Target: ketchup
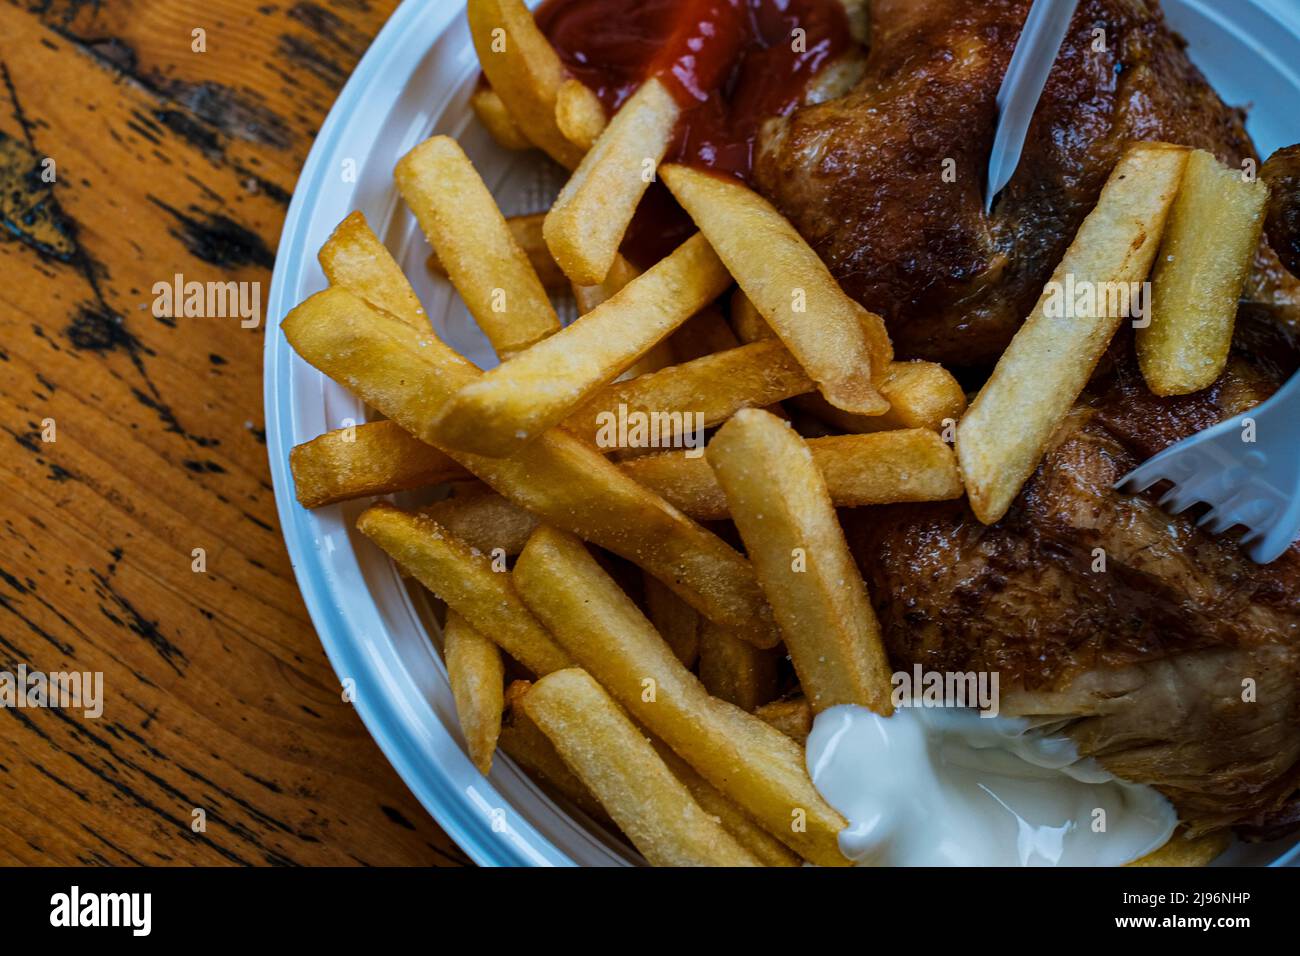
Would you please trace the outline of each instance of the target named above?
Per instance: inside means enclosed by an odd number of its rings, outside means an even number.
[[[801,101],[806,86],[820,69],[850,46],[849,25],[840,0],[546,0],[536,12],[536,22],[557,51],[568,72],[594,90],[610,112],[617,110],[643,80],[655,75],[669,87],[683,109],[675,140],[665,159],[717,170],[747,181],[752,173],[754,150],[763,120],[787,114]],[[805,31],[799,43],[795,43],[795,29]]]
[[[787,115],[799,104],[812,77],[851,45],[847,18],[840,0],[545,0],[535,13],[536,23],[551,42],[569,73],[593,90],[610,113],[616,111],[646,78],[658,77],[674,95],[683,111],[665,160],[705,168],[750,182],[761,124],[770,117]],[[693,225],[663,186],[656,181],[647,192],[628,231],[622,250],[636,265],[646,266],[663,257],[695,231]],[[795,29],[804,31],[797,43]]]

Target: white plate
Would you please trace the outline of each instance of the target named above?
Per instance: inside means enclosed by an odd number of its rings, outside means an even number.
[[[286,457],[292,446],[365,415],[362,404],[295,356],[277,327],[291,307],[326,285],[315,254],[340,219],[359,208],[411,278],[439,334],[481,364],[494,364],[491,353],[448,284],[434,281],[423,266],[429,250],[412,216],[397,200],[391,169],[404,153],[434,132],[456,136],[508,214],[543,209],[557,184],[554,171],[533,156],[501,151],[472,117],[467,103],[479,68],[459,0],[405,0],[377,37],[336,101],[309,155],[287,214],[272,280],[265,351],[265,406],[268,452],[281,525],[306,606],[339,679],[355,682],[355,706],[368,729],[396,770],[433,817],[476,862],[487,865],[615,865],[636,862],[619,844],[550,800],[500,753],[486,780],[466,758],[444,667],[429,639],[434,630],[423,595],[406,587],[387,558],[361,541],[353,526],[360,502],[306,511],[295,499]],[[1300,139],[1295,110],[1300,96],[1300,9],[1295,0],[1165,0],[1167,18],[1190,41],[1192,57],[1228,103],[1253,104],[1247,126],[1263,155]],[[1298,856],[1290,840],[1287,847],[1238,847],[1227,861],[1261,863]]]

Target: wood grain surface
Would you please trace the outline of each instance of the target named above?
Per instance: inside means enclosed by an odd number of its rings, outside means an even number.
[[[338,90],[396,3],[392,0],[262,3],[240,0],[0,0],[0,646],[0,670],[103,671],[105,712],[96,721],[76,710],[4,708],[0,715],[0,864],[349,864],[463,865],[469,861],[432,822],[390,768],[343,697],[301,603],[278,527],[263,434],[261,357],[266,324],[243,329],[238,318],[155,318],[152,287],[180,272],[186,280],[260,282],[264,308],[274,250],[299,169]],[[195,548],[204,549],[206,571],[193,570]],[[195,52],[194,30],[203,30],[206,52]],[[195,809],[204,811],[206,830],[194,831]]]

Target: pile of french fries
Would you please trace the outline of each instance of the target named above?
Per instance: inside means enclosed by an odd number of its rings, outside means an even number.
[[[834,509],[969,497],[981,519],[996,520],[1032,470],[1120,320],[1057,326],[1033,315],[970,410],[960,385],[938,364],[895,361],[882,319],[848,297],[787,219],[742,183],[664,161],[679,108],[657,80],[648,81],[609,122],[594,95],[568,77],[521,0],[469,0],[469,19],[485,77],[471,103],[503,147],[540,149],[574,172],[549,212],[507,220],[456,141],[439,135],[417,146],[396,165],[396,185],[434,249],[429,264],[455,287],[502,362],[485,373],[438,339],[404,274],[358,212],[342,222],[319,254],[329,287],[293,309],[281,327],[296,352],[384,417],[323,435],[292,450],[297,496],[306,508],[446,484],[451,495],[416,510],[380,501],[361,513],[357,528],[447,606],[443,655],[470,758],[486,774],[498,747],[598,822],[614,824],[652,865],[846,865],[836,840],[846,821],[816,793],[804,764],[803,744],[815,713],[842,703],[890,714],[890,670],[874,609]],[[1181,148],[1142,145],[1126,156],[1061,267],[1102,279],[1147,275],[1188,158]],[[700,231],[643,273],[618,253],[626,228],[654,174],[666,184]],[[689,414],[713,432],[704,452],[612,447],[598,439],[598,420],[615,410]],[[1188,281],[1173,262],[1162,264],[1167,299],[1184,303]],[[570,287],[582,316],[564,328],[551,302]],[[1189,349],[1187,336],[1163,330],[1150,354]],[[782,403],[819,428],[805,438]],[[939,435],[960,420],[956,454]],[[781,680],[787,654],[798,682]]]

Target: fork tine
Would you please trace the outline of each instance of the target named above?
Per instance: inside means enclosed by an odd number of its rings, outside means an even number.
[[[1159,455],[1134,469],[1116,483],[1115,489],[1136,494],[1146,490],[1166,478]]]
[[[1197,525],[1211,534],[1219,534],[1227,530],[1235,524],[1240,523],[1234,511],[1227,507],[1215,507],[1204,515],[1197,521]]]

